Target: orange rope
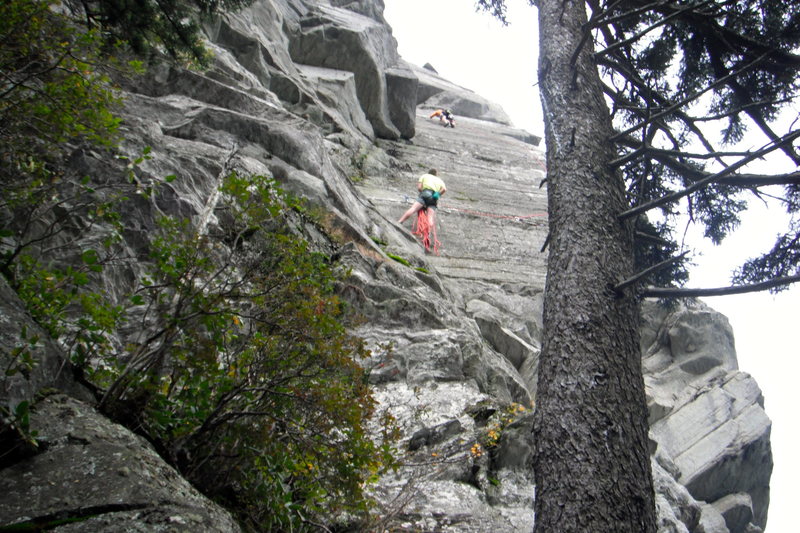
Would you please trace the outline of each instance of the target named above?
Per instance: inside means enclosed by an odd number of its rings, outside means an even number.
[[[545,212],[521,215],[506,215],[474,210],[440,206],[438,211],[453,212],[459,212],[476,216],[503,219],[523,219],[545,217],[549,215]],[[404,203],[411,203],[409,196],[405,195],[404,198]]]
[[[433,249],[434,253],[438,254],[441,243],[437,240],[435,226],[431,227],[430,221],[427,214],[427,208],[419,209],[417,219],[412,229],[414,234],[420,237],[427,252],[431,250],[431,244],[433,244]],[[431,233],[433,237],[433,242],[431,242]]]

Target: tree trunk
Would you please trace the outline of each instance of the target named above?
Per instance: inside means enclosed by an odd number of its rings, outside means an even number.
[[[633,224],[618,222],[618,215],[627,209],[623,178],[608,165],[616,152],[609,140],[613,130],[602,92],[597,67],[592,58],[591,37],[584,44],[582,26],[586,21],[585,0],[539,0],[540,61],[539,74],[546,133],[550,245],[544,307],[544,338],[540,362],[535,417],[536,448],[534,462],[536,479],[535,528],[536,533],[655,533],[654,497],[648,449],[648,424],[639,343],[639,313],[636,295],[631,291],[619,296],[611,288],[633,275]],[[574,62],[573,55],[582,46]]]

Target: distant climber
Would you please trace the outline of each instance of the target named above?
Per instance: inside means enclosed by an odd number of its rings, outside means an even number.
[[[452,113],[449,109],[445,109],[443,112],[444,120],[444,126],[447,127],[455,128],[455,121],[454,117]]]
[[[440,122],[444,124],[445,127],[450,127],[455,128],[455,120],[451,110],[447,109],[437,109],[428,117],[431,119],[438,117]]]
[[[437,253],[440,244],[436,238],[435,221],[435,215],[439,198],[447,191],[444,181],[438,177],[437,169],[432,169],[419,178],[417,184],[419,195],[413,204],[401,217],[397,222],[401,224],[415,213],[419,214],[413,230],[414,234],[419,235],[427,252],[432,249]]]

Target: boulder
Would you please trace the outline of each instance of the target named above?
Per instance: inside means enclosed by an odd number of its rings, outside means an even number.
[[[320,102],[324,105],[323,109],[327,111],[325,115],[334,117],[333,124],[346,125],[335,130],[356,131],[371,139],[374,138],[374,131],[358,102],[354,75],[349,72],[305,65],[298,65],[300,74],[310,85],[314,86]],[[311,119],[311,112],[306,110],[305,114]],[[320,115],[319,120],[321,126],[325,123]]]
[[[297,31],[290,36],[289,50],[294,62],[354,73],[357,94],[361,106],[372,125],[376,135],[383,138],[396,139],[402,135],[391,119],[385,69],[397,65],[399,58],[396,51],[396,44],[388,28],[372,19],[354,12],[319,3],[307,16],[301,18]]]
[[[0,351],[0,368],[4,369],[0,382],[0,444],[7,438],[15,439],[11,434],[4,434],[12,420],[6,418],[5,412],[12,416],[15,412],[21,415],[35,403],[37,394],[44,389],[57,389],[67,391],[74,396],[88,400],[92,399],[90,393],[75,382],[72,372],[72,368],[62,350],[49,338],[47,334],[31,317],[14,290],[9,286],[4,277],[0,276]],[[0,465],[6,464],[10,457],[0,457]]]
[[[722,378],[711,381],[689,395],[682,397],[670,413],[650,428],[661,449],[673,460],[679,472],[678,479],[697,500],[713,502],[731,494],[748,493],[753,506],[753,523],[761,527],[765,526],[769,495],[769,480],[772,469],[772,457],[769,444],[771,423],[763,409],[760,390],[751,377],[740,372],[733,372]]]
[[[368,17],[384,25],[387,24],[383,16],[385,5],[383,0],[331,0],[331,5],[344,8]]]
[[[415,111],[416,107],[416,96],[418,89],[418,79],[411,70],[402,65],[386,69],[385,72],[390,117],[393,123],[399,130],[403,138],[408,139],[413,138],[416,133]]]
[[[739,493],[737,494],[730,494],[712,503],[712,506],[718,510],[723,517],[727,526],[731,533],[744,533],[752,530],[753,509],[750,495],[746,493]]]
[[[58,532],[85,533],[118,532],[165,533],[198,531],[224,533],[239,532],[240,528],[230,514],[203,496],[174,470],[164,462],[148,443],[121,426],[110,422],[88,405],[59,393],[48,397],[36,404],[31,416],[31,427],[39,433],[40,453],[6,468],[0,478],[0,490],[4,496],[0,501],[0,526],[23,530],[41,528]]]
[[[687,300],[679,303],[671,310],[653,301],[645,301],[642,306],[643,322],[641,341],[646,387],[651,425],[670,412],[679,396],[685,391],[737,369],[736,355],[732,330],[726,318],[698,300]]]
[[[651,467],[656,497],[656,507],[659,533],[689,533],[696,530],[702,515],[702,503],[695,500],[685,487],[675,479],[674,468],[669,459],[661,453],[656,453],[651,458]]]
[[[497,123],[508,126],[512,125],[510,118],[500,106],[487,100],[481,96],[468,89],[459,86],[439,76],[436,71],[422,67],[410,66],[419,81],[419,89],[417,95],[417,105],[425,109],[448,108],[458,117],[468,117]]]

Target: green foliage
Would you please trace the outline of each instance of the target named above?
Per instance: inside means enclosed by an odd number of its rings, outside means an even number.
[[[123,320],[123,309],[92,287],[91,283],[107,264],[118,259],[116,245],[121,239],[123,228],[116,206],[127,200],[121,187],[93,183],[88,177],[77,179],[50,171],[46,164],[22,174],[4,190],[0,204],[0,271],[26,304],[28,312],[50,337],[58,340],[61,346],[80,367],[110,351],[109,338]],[[86,232],[93,235],[92,244],[82,249],[75,244]],[[33,347],[25,347],[19,357],[25,362],[33,351]],[[30,345],[24,327],[20,346]]]
[[[30,429],[30,401],[22,401],[16,405],[13,412],[9,418],[4,412],[3,415],[4,420],[10,427],[4,428],[4,431],[15,431],[25,442],[28,445],[35,448],[39,445],[36,440],[37,432]]]
[[[79,31],[63,16],[51,10],[52,2],[37,0],[11,0],[0,5],[0,68],[4,81],[0,95],[0,170],[4,183],[0,201],[0,270],[17,289],[28,290],[16,282],[19,273],[35,292],[33,277],[39,277],[39,289],[65,287],[73,277],[76,284],[85,283],[86,271],[48,272],[50,266],[37,264],[38,251],[43,246],[58,248],[82,230],[88,230],[98,223],[118,224],[110,215],[109,205],[120,198],[103,199],[96,195],[88,177],[75,178],[57,170],[61,159],[82,142],[101,148],[113,146],[117,141],[119,120],[112,112],[120,102],[102,69],[110,64],[100,50],[100,40],[96,32]],[[53,295],[50,302],[39,302],[32,311],[42,317],[47,316],[49,305],[68,305],[63,296]]]
[[[245,524],[255,530],[302,530],[310,519],[328,520],[343,513],[355,518],[370,507],[363,488],[379,472],[394,465],[392,420],[386,417],[378,435],[368,435],[366,424],[375,409],[366,374],[357,361],[368,354],[363,342],[346,331],[349,316],[333,290],[340,276],[324,255],[314,252],[300,236],[310,211],[266,178],[230,176],[223,187],[222,234],[203,234],[186,221],[163,217],[150,242],[147,272],[121,301],[101,287],[102,275],[132,259],[118,255],[124,226],[118,208],[133,193],[145,199],[158,192],[132,179],[137,165],[150,157],[148,148],[137,158],[120,157],[131,180],[70,175],[58,169],[59,160],[81,142],[107,148],[116,144],[119,121],[112,113],[118,101],[105,74],[109,37],[126,39],[134,48],[154,46],[180,58],[200,57],[197,21],[221,8],[247,2],[143,3],[143,10],[124,9],[124,2],[81,2],[90,24],[113,32],[80,31],[43,1],[13,0],[0,5],[0,67],[6,81],[0,93],[0,161],[4,182],[0,207],[0,270],[47,334],[66,350],[75,366],[100,390],[102,410],[155,441],[161,453],[201,488],[235,510]],[[38,339],[24,333],[4,372],[8,375],[30,372],[36,365]],[[1,437],[36,445],[28,420],[29,405],[24,403],[2,417],[14,431]],[[91,233],[91,245],[78,245]]]
[[[27,457],[34,455],[39,452],[38,432],[30,428],[30,411],[31,405],[29,401],[23,400],[11,409],[0,405],[0,455],[0,468],[4,468]]]
[[[99,28],[105,33],[107,42],[115,43],[120,41],[128,44],[137,55],[145,57],[158,53],[166,53],[175,59],[203,65],[207,63],[209,58],[208,53],[203,45],[200,24],[221,11],[239,9],[250,4],[253,0],[141,0],[134,2],[127,0],[91,0],[81,1],[73,0],[67,2],[78,19],[84,20],[93,28]]]
[[[351,159],[351,164],[355,172],[349,176],[350,181],[354,183],[362,183],[367,177],[365,169],[367,159],[369,154],[365,152],[361,152],[358,154],[354,154]]]
[[[800,223],[795,221],[790,224],[789,231],[779,237],[777,241],[769,252],[745,262],[734,274],[733,283],[757,283],[767,279],[773,279],[796,275],[796,265],[800,265]],[[775,293],[785,290],[789,287],[783,284],[770,290]]]
[[[147,197],[158,192],[133,182],[115,186],[59,175],[56,180],[48,169],[4,195],[1,268],[38,324],[69,353],[72,361],[102,393],[101,408],[117,420],[150,436],[164,456],[201,488],[230,507],[254,530],[302,529],[304,520],[346,513],[353,517],[369,509],[363,486],[379,472],[392,466],[392,420],[384,420],[383,433],[373,440],[365,426],[374,409],[366,374],[357,361],[368,354],[363,342],[347,333],[348,314],[334,292],[339,276],[328,260],[299,237],[309,211],[266,178],[231,175],[222,187],[222,234],[201,234],[188,221],[163,217],[150,241],[147,272],[124,300],[116,301],[97,283],[108,268],[127,261],[116,252],[124,226],[118,211],[128,189]],[[36,339],[25,334],[5,373],[29,372],[36,364]],[[36,442],[27,427],[26,405],[17,413],[3,413],[17,437]],[[75,247],[84,231],[93,233],[93,247]],[[150,156],[147,149],[140,157],[127,160],[126,173]],[[121,337],[123,331],[141,332],[135,336]]]
[[[35,353],[39,346],[40,335],[33,334],[29,334],[27,327],[23,325],[20,334],[20,343],[11,350],[7,365],[4,371],[3,376],[10,377],[20,373],[27,375],[36,365],[36,360]]]
[[[397,262],[406,266],[410,267],[411,265],[409,261],[402,257],[395,254],[387,253],[387,256]]]
[[[646,218],[639,218],[636,223],[636,245],[634,251],[635,268],[639,271],[644,270],[652,265],[660,264],[676,256],[679,252],[679,247],[671,237],[671,229],[665,223],[651,224]],[[657,286],[668,286],[673,283],[683,284],[689,277],[686,269],[685,260],[680,260],[651,274],[648,278],[648,282]]]
[[[108,353],[111,348],[109,338],[123,320],[122,308],[91,287],[91,282],[103,269],[106,264],[116,259],[115,245],[121,238],[122,226],[115,206],[126,197],[108,187],[95,187],[86,178],[79,180],[62,179],[44,181],[31,176],[32,181],[25,183],[21,180],[6,190],[0,208],[0,270],[25,303],[28,311],[49,336],[57,340],[73,361],[81,367]],[[20,364],[32,366],[35,339],[29,339],[24,328],[17,358]],[[84,232],[93,232],[96,238],[94,247],[76,248],[75,241]]]
[[[391,465],[391,426],[385,425],[384,442],[374,442],[364,427],[374,408],[365,373],[356,361],[368,354],[361,340],[350,335],[344,325],[346,311],[334,292],[337,277],[325,257],[310,250],[307,243],[291,234],[289,221],[298,211],[270,179],[231,175],[221,189],[226,204],[224,249],[211,237],[198,233],[188,222],[164,217],[151,245],[151,270],[131,297],[131,303],[139,308],[143,334],[129,343],[127,351],[117,359],[124,363],[96,376],[107,388],[101,407],[119,418],[135,419],[190,480],[237,511],[244,522],[259,530],[287,530],[300,527],[305,517],[367,511],[364,482],[375,473]]]
[[[520,404],[512,402],[501,410],[499,410],[490,417],[484,430],[480,442],[485,449],[492,450],[496,448],[500,441],[504,430],[521,416],[527,412],[527,408]]]
[[[63,16],[50,10],[54,2],[39,0],[11,0],[0,5],[0,71],[3,75],[0,99],[0,162],[7,173],[19,169],[35,173],[47,158],[61,151],[62,144],[68,141],[82,140],[109,145],[115,142],[119,119],[112,114],[118,100],[106,76],[98,66],[110,63],[100,52],[100,35],[94,31],[79,31]]]
[[[110,197],[102,199],[96,195],[87,178],[75,179],[57,170],[60,160],[79,144],[90,144],[104,149],[117,143],[119,120],[112,112],[120,102],[104,70],[112,62],[101,53],[99,33],[92,31],[80,31],[64,16],[53,10],[55,2],[39,0],[11,0],[0,4],[0,148],[0,173],[4,181],[0,195],[0,271],[28,305],[30,314],[71,353],[96,353],[97,345],[106,343],[103,333],[112,327],[109,323],[114,311],[81,290],[103,260],[102,251],[91,249],[84,250],[79,266],[63,267],[56,264],[76,251],[68,244],[82,231],[92,230],[98,222],[111,226],[106,243],[98,243],[99,248],[110,245],[116,222],[108,216]],[[20,446],[32,450],[36,447],[35,432],[30,430],[28,419],[29,403],[21,402],[13,412],[1,413],[7,424],[2,439],[20,453]],[[10,354],[3,376],[28,375],[37,364],[39,339],[23,326],[19,343]],[[85,311],[78,319],[74,312],[77,308]]]

